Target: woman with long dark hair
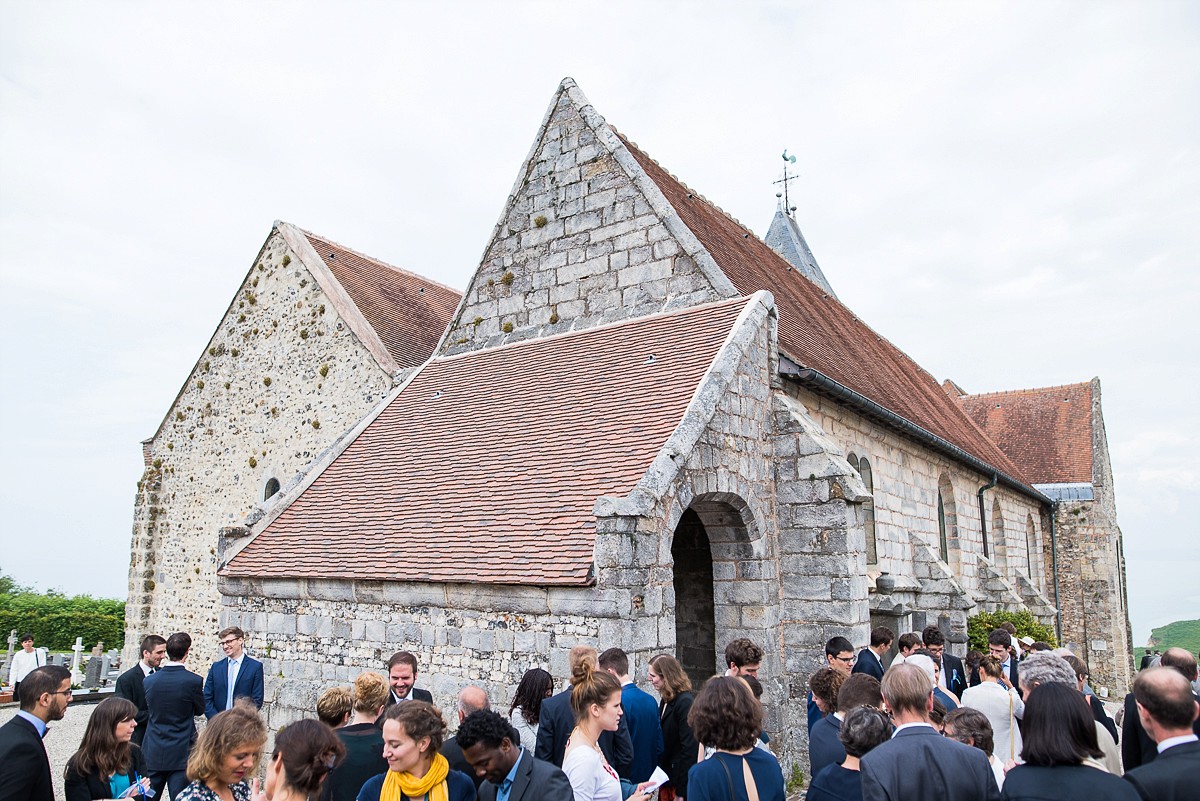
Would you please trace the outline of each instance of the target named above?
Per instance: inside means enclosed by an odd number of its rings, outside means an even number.
[[[285,726],[276,736],[274,749],[266,771],[265,792],[267,801],[310,801],[317,798],[328,775],[345,753],[345,749],[340,740],[327,725],[317,720],[305,719]]]
[[[141,749],[130,741],[136,726],[135,717],[138,711],[135,704],[125,698],[111,697],[98,704],[91,714],[79,749],[67,762],[64,778],[65,798],[69,801],[86,801],[117,798],[135,784],[149,790],[149,780],[145,778]],[[133,798],[144,798],[141,793]]]
[[[690,680],[677,659],[671,655],[661,654],[650,659],[649,679],[661,698],[659,712],[664,744],[664,751],[659,760],[659,764],[668,775],[670,781],[663,788],[661,797],[667,801],[672,798],[683,799],[687,796],[688,771],[696,763],[698,756],[698,746],[688,719],[694,696]]]
[[[554,683],[550,673],[540,668],[532,668],[524,673],[515,693],[509,712],[509,721],[519,733],[521,741],[520,745],[532,754],[535,750],[541,706],[544,700],[552,695]]]
[[[1063,801],[1138,801],[1138,794],[1131,784],[1107,772],[1097,760],[1104,755],[1097,741],[1096,724],[1087,703],[1074,686],[1058,682],[1038,684],[1025,700],[1024,740],[1021,756],[1025,763],[1011,769],[1005,777],[1001,798],[1011,801],[1032,801],[1036,799],[1053,799]]]

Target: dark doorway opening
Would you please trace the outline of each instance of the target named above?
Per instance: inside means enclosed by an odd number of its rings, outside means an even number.
[[[695,511],[688,509],[682,515],[675,531],[672,546],[674,569],[673,581],[675,596],[676,655],[697,690],[712,675],[717,662],[712,549],[705,526]]]

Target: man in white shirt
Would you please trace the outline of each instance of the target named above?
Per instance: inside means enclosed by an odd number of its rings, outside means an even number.
[[[1140,671],[1132,687],[1139,719],[1143,728],[1157,744],[1158,756],[1153,761],[1132,770],[1124,776],[1144,798],[1168,801],[1195,797],[1200,771],[1200,740],[1192,729],[1200,710],[1188,680],[1175,669],[1159,666]]]
[[[46,657],[43,649],[34,649],[34,638],[32,633],[27,633],[22,636],[21,641],[22,650],[15,653],[10,664],[9,683],[13,688],[13,701],[20,701],[19,684],[28,674],[39,667],[46,665]]]
[[[916,651],[922,648],[923,645],[920,634],[914,632],[910,632],[900,636],[898,643],[899,652],[892,660],[892,665],[904,664],[908,658]]]

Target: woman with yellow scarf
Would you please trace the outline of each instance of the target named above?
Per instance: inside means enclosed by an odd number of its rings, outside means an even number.
[[[383,725],[384,755],[390,770],[368,780],[360,790],[356,801],[474,801],[477,795],[474,783],[466,774],[449,769],[448,761],[439,753],[447,728],[439,709],[431,704],[416,700],[397,703],[388,708]]]

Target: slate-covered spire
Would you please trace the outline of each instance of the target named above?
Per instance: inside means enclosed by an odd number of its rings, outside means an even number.
[[[831,296],[837,297],[816,261],[796,222],[780,205],[773,219],[765,239],[766,244],[780,255],[804,276],[820,287]]]

